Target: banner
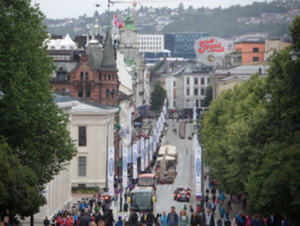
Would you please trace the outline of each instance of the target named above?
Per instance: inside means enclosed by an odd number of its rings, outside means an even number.
[[[149,141],[147,138],[145,141],[145,167],[146,169],[149,165]]]
[[[193,107],[193,120],[196,121],[197,117],[196,119],[197,114],[196,109],[196,100],[194,100]]]
[[[152,163],[153,159],[153,136],[150,136],[149,139],[150,146],[149,149],[149,159]]]
[[[127,176],[128,174],[127,168],[128,166],[128,151],[127,147],[124,147],[123,150],[123,167],[122,182],[123,188],[126,188],[128,183],[127,179],[128,180]]]
[[[128,128],[128,132],[127,136],[130,141],[131,141],[132,137],[132,106],[127,112],[127,120]]]
[[[127,155],[128,158],[127,159],[128,163],[132,163],[132,147],[129,147],[128,150],[128,157]]]
[[[137,179],[137,156],[138,158],[137,149],[137,144],[134,144],[133,147],[133,179]]]
[[[140,141],[141,143],[141,156],[140,154],[141,158],[141,171],[144,171],[145,170],[145,166],[144,151],[145,151],[144,148],[144,137],[142,137]]]
[[[202,152],[201,147],[199,147],[195,149],[195,175],[196,185],[195,183],[196,187],[196,196],[202,196],[201,191],[201,150]],[[203,196],[202,198],[204,198]]]
[[[108,150],[108,187],[109,191],[108,191],[110,196],[114,196],[115,192],[114,191],[114,147],[109,147]]]

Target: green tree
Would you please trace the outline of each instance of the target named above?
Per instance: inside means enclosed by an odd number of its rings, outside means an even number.
[[[0,38],[0,79],[5,96],[0,102],[0,135],[6,139],[8,144],[13,149],[13,154],[17,155],[21,163],[32,177],[37,179],[32,181],[31,186],[38,191],[43,190],[45,184],[52,180],[54,176],[64,169],[64,164],[72,159],[76,153],[76,149],[74,144],[67,129],[67,125],[69,120],[68,115],[64,114],[53,101],[53,96],[49,86],[50,76],[55,68],[53,63],[53,59],[48,56],[44,42],[48,38],[46,27],[42,22],[44,16],[37,6],[31,6],[29,0],[13,0],[11,1],[0,1],[0,17],[1,21],[0,26],[1,33]],[[11,212],[16,214],[25,215],[31,215],[38,211],[38,207],[44,204],[46,200],[41,200],[34,203],[34,206],[25,204],[33,201],[23,199],[22,208],[18,207],[18,202],[11,204]],[[9,190],[11,196],[14,196],[14,190]]]
[[[208,107],[210,104],[213,98],[212,96],[213,94],[213,90],[211,85],[207,87],[206,86],[205,95],[205,100],[204,98],[203,105],[204,107]]]
[[[164,104],[164,100],[165,100],[167,96],[166,94],[166,90],[162,87],[160,83],[156,83],[154,87],[154,89],[152,93],[151,94],[151,101],[150,99],[151,106],[151,110],[154,111],[158,111],[162,110],[162,108]]]

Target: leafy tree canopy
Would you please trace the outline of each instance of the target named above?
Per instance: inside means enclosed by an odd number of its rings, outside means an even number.
[[[53,59],[48,56],[44,42],[48,37],[45,25],[41,24],[44,17],[37,6],[31,6],[29,0],[13,0],[11,1],[1,1],[0,20],[1,20],[0,27],[1,32],[0,39],[0,80],[5,97],[0,101],[0,135],[6,139],[8,145],[13,149],[13,155],[18,156],[20,162],[24,168],[24,176],[28,175],[32,178],[31,183],[27,183],[34,189],[38,191],[42,190],[47,183],[64,168],[64,164],[70,160],[76,154],[76,150],[67,128],[68,120],[68,115],[64,114],[53,101],[53,97],[49,87],[50,76],[54,69]],[[22,198],[22,207],[16,202],[12,202],[10,212],[22,215],[30,215],[38,211],[39,206],[43,205],[46,201],[37,198],[36,202]],[[13,197],[15,191],[11,189],[9,194]],[[5,183],[3,176],[0,181]],[[18,183],[18,181],[12,179],[12,182]],[[37,197],[33,193],[32,198]],[[29,187],[27,191],[32,191]],[[29,196],[24,195],[25,198]]]
[[[164,101],[166,98],[167,97],[165,89],[162,87],[160,83],[156,83],[154,87],[154,89],[152,93],[151,94],[151,101],[150,99],[151,106],[151,110],[154,111],[158,111],[162,110],[163,104],[164,106]]]

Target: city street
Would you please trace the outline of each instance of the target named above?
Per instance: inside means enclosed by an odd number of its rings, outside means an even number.
[[[168,141],[170,145],[176,146],[178,153],[178,165],[176,166],[177,176],[173,184],[157,185],[157,193],[156,212],[161,213],[164,211],[169,212],[171,206],[175,206],[177,213],[182,210],[185,203],[189,213],[189,208],[190,204],[196,211],[196,203],[194,182],[196,180],[190,176],[194,177],[193,170],[194,165],[193,161],[194,157],[194,153],[192,150],[192,140],[188,140],[187,137],[191,134],[192,130],[192,124],[187,123],[186,128],[186,139],[180,139],[178,135],[173,134],[173,124],[172,120],[167,120],[168,124],[168,130],[165,139],[163,140],[166,144]],[[177,186],[188,186],[191,190],[191,197],[190,202],[176,201],[173,200],[173,192]],[[175,126],[178,130],[179,123],[174,122]],[[186,148],[188,148],[189,152],[187,156],[186,152]]]

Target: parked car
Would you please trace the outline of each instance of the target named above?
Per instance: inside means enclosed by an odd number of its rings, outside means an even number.
[[[178,194],[180,198],[181,197],[180,192],[182,192],[182,191],[186,193],[187,193],[187,194],[185,197],[183,192],[182,196],[184,199],[184,196],[186,200],[188,194],[189,198],[188,196],[188,200],[189,200],[191,192],[191,190],[187,187],[180,187],[182,186],[178,187],[174,190],[173,194],[174,192],[174,200],[178,200]]]

